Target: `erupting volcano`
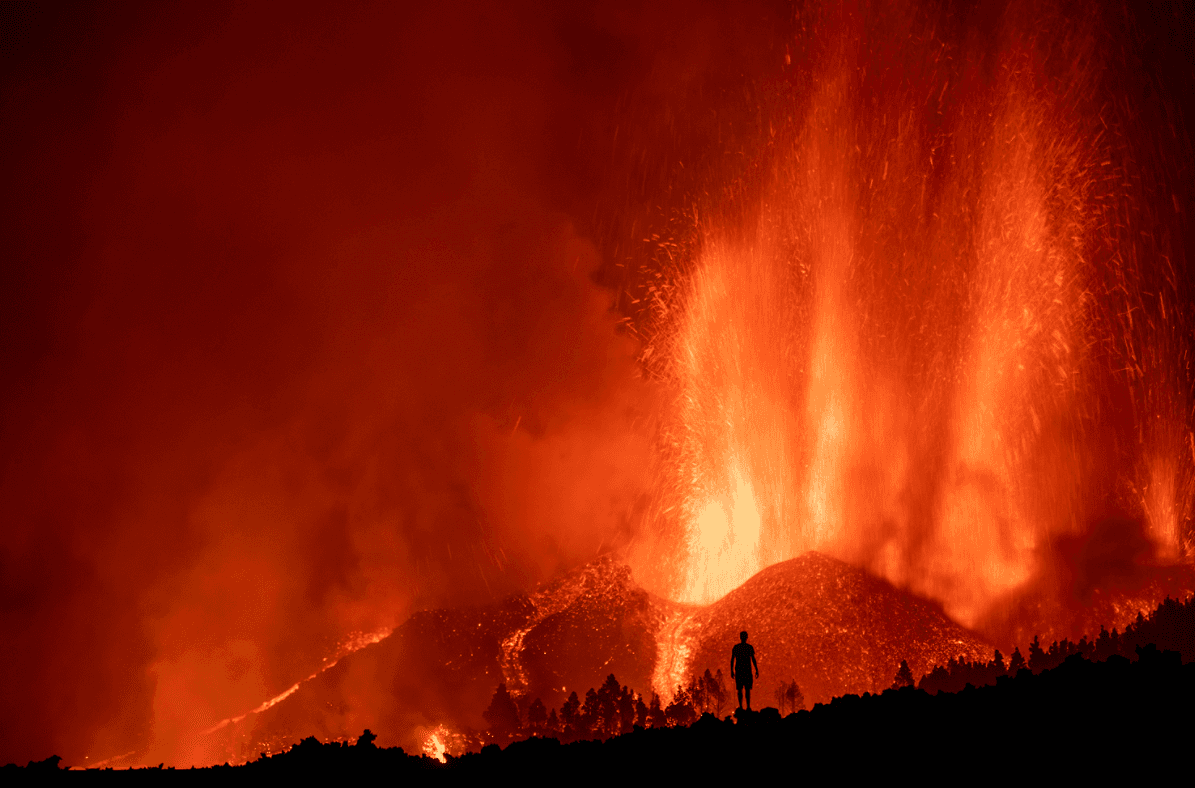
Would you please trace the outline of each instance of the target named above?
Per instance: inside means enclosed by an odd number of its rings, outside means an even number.
[[[796,680],[810,703],[888,688],[902,659],[917,676],[944,662],[1124,625],[1166,597],[1195,593],[1195,241],[1187,221],[1195,200],[1195,79],[1190,8],[1039,1],[760,2],[745,4],[498,4],[451,8],[86,7],[82,10],[3,4],[3,121],[8,262],[0,282],[0,574],[9,647],[1,650],[0,763],[62,755],[72,764],[205,763],[250,758],[308,735],[345,740],[370,727],[381,741],[444,756],[477,730],[499,683],[524,716],[535,698],[554,709],[608,679],[666,704],[693,676],[723,668],[742,628],[758,649],[765,703],[778,682]]]
[[[990,659],[993,647],[945,617],[939,607],[834,559],[813,552],[767,569],[710,606],[681,605],[653,596],[637,586],[627,568],[606,557],[540,587],[529,596],[513,597],[494,607],[419,612],[389,636],[345,658],[270,707],[206,733],[204,745],[213,757],[242,761],[264,751],[279,752],[306,731],[321,738],[347,740],[365,729],[400,732],[397,742],[416,753],[439,731],[485,730],[481,714],[498,682],[529,704],[534,698],[556,708],[574,691],[581,695],[613,674],[649,698],[653,690],[668,700],[695,675],[724,668],[729,648],[741,627],[750,626],[769,678],[758,685],[765,702],[780,681],[797,680],[809,703],[826,702],[838,695],[886,690],[903,658],[921,675],[953,658]]]
[[[1061,565],[1075,567],[1062,544],[1100,541],[1077,596],[1164,564],[1189,563],[1195,460],[1192,408],[1190,290],[1178,177],[1155,167],[1166,153],[1151,146],[1172,130],[1143,128],[1148,110],[1121,108],[1127,65],[1106,49],[1113,34],[1099,14],[1072,16],[1014,3],[992,18],[987,36],[964,25],[961,10],[926,24],[927,9],[831,4],[803,9],[787,75],[760,89],[734,155],[712,167],[719,179],[660,235],[643,239],[666,252],[648,277],[635,323],[645,340],[644,363],[673,397],[662,426],[654,511],[636,567],[660,593],[691,602],[715,601],[763,567],[814,548],[941,602],[952,617],[1002,640],[1035,628],[1066,628],[1051,618],[1010,624],[1005,611],[1020,595],[1075,594],[1073,588],[1047,588]]]

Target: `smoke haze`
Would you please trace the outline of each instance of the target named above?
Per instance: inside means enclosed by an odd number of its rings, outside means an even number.
[[[0,271],[0,660],[0,763],[62,755],[72,766],[135,751],[145,762],[203,762],[202,732],[279,694],[341,652],[347,639],[388,631],[420,607],[486,603],[610,551],[651,544],[664,507],[661,441],[672,397],[645,356],[667,319],[652,314],[653,289],[698,256],[702,230],[694,206],[715,206],[727,228],[759,208],[774,134],[766,114],[812,92],[826,41],[804,3],[526,4],[203,5],[0,5],[0,198],[5,254]],[[1156,558],[1143,511],[1164,508],[1174,562],[1189,552],[1195,440],[1189,433],[1189,322],[1192,240],[1183,230],[1192,201],[1190,12],[1169,5],[1147,19],[1110,6],[1096,51],[1117,56],[1098,92],[1083,97],[1084,122],[1094,129],[1104,102],[1124,121],[1111,144],[1145,174],[1122,194],[1147,196],[1144,227],[1159,228],[1137,287],[1152,294],[1157,249],[1172,249],[1170,342],[1151,346],[1154,368],[1173,368],[1174,386],[1103,387],[1085,406],[1102,430],[1086,444],[1109,449],[1084,490],[1110,490],[1090,523],[1034,544],[1052,570],[1031,582],[1078,598]],[[973,52],[972,77],[988,91],[1002,42],[985,38],[1005,13],[1003,3],[841,4],[877,42],[857,63],[896,63],[876,84],[879,97],[906,94],[933,127],[949,58],[923,64],[924,52]],[[1155,457],[1139,450],[1134,410],[1172,416]],[[1045,35],[1032,41],[1059,96],[1070,73]],[[1035,603],[1018,598],[991,629],[1019,634]],[[684,534],[665,532],[651,561],[664,567]],[[1125,492],[1122,477],[1166,479],[1172,488]],[[874,103],[860,93],[859,129],[878,135]],[[903,177],[910,183],[935,168],[910,154]],[[883,568],[866,542],[845,558]],[[918,548],[929,527],[910,515],[909,542]],[[1011,4],[1026,18],[1008,29],[1037,31],[1028,4]],[[1119,326],[1121,300],[1097,304]],[[887,183],[886,161],[859,168]],[[1050,9],[1056,29],[1066,28],[1068,7]],[[909,560],[889,572],[900,583],[912,576]],[[843,55],[842,85],[858,65]],[[922,315],[922,293],[904,305]]]
[[[591,214],[603,157],[580,143],[643,68],[602,25],[621,23],[583,8],[566,18],[545,5],[406,8],[405,4],[339,8],[154,5],[52,7],[6,5],[3,110],[6,258],[3,275],[2,487],[4,644],[0,763],[61,754],[74,764],[151,746],[155,759],[186,759],[194,732],[250,708],[309,674],[346,634],[391,628],[417,606],[487,601],[625,542],[643,491],[649,393],[637,376],[635,343],[618,332],[609,291],[593,284],[600,256],[577,222]]]

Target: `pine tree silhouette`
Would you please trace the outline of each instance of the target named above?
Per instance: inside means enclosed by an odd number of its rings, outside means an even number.
[[[582,731],[580,716],[581,701],[574,690],[562,706],[560,715],[561,731],[565,740],[574,740],[580,738]]]
[[[891,689],[900,689],[905,687],[914,686],[914,678],[911,670],[906,660],[902,659],[892,685]]]
[[[490,725],[489,732],[494,738],[499,740],[508,739],[519,733],[521,726],[517,708],[506,687],[505,683],[500,683],[487,710],[483,713],[483,717]]]
[[[537,697],[532,703],[528,709],[527,715],[528,731],[533,735],[538,735],[543,733],[546,724],[548,720],[548,713],[544,703]]]
[[[600,720],[600,703],[595,688],[590,688],[586,693],[579,717],[580,727],[580,736],[586,737],[593,733],[598,732],[597,727]]]
[[[1015,676],[1022,669],[1027,667],[1025,660],[1020,651],[1019,646],[1014,648],[1014,651],[1010,658],[1008,668],[1008,675]]]
[[[669,725],[676,726],[687,726],[692,724],[697,717],[688,693],[684,688],[678,688],[673,700],[665,711],[665,716]]]
[[[792,714],[805,709],[805,701],[802,693],[797,683],[794,678],[789,685],[786,694]]]
[[[596,693],[597,705],[596,721],[593,727],[594,732],[603,737],[618,735],[621,731],[621,714],[619,708],[619,701],[622,689],[614,675],[610,674]]]
[[[618,701],[618,709],[619,733],[628,733],[632,731],[634,727],[636,718],[636,700],[635,695],[628,687],[623,687],[620,691]]]
[[[649,710],[647,705],[644,701],[642,695],[638,695],[635,701],[635,717],[634,724],[639,727],[645,728],[649,727]]]
[[[704,677],[707,689],[706,693],[715,716],[722,718],[728,696],[721,668],[712,676],[707,668]]]
[[[1046,660],[1046,655],[1041,646],[1038,635],[1035,635],[1029,646],[1028,668],[1036,674],[1045,668]]]
[[[686,689],[690,704],[694,711],[695,715],[699,715],[705,712],[708,701],[706,696],[704,679],[695,675],[690,681]]]
[[[667,723],[667,718],[659,697],[657,693],[653,692],[649,708],[648,717],[649,727],[656,728],[666,727]]]

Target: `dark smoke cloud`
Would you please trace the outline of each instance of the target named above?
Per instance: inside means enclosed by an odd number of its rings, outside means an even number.
[[[254,706],[307,674],[346,632],[392,626],[418,605],[487,601],[627,541],[642,503],[651,391],[638,377],[634,342],[617,332],[610,293],[590,278],[604,263],[588,225],[606,178],[611,112],[630,88],[707,60],[684,45],[716,28],[709,15],[593,9],[559,12],[550,4],[410,8],[405,4],[335,8],[145,5],[43,7],[11,3],[4,8],[3,128],[4,238],[0,415],[0,501],[3,628],[0,763],[62,754],[73,764],[137,750],[185,762],[195,731]]]

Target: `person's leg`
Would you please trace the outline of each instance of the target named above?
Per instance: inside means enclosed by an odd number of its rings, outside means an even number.
[[[746,707],[749,711],[751,708],[751,688],[752,687],[748,686],[744,688],[746,696]]]
[[[738,699],[738,708],[743,708],[743,688],[741,684],[737,684],[736,687]]]

